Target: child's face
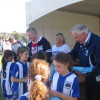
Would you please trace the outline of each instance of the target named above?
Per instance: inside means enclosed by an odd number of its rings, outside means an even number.
[[[54,60],[53,62],[56,70],[59,74],[63,74],[67,72],[68,70],[69,63],[68,65],[68,63],[64,64],[58,62]]]
[[[12,61],[14,58],[14,56],[11,56],[7,58],[9,59],[7,60]]]
[[[20,56],[21,59],[25,61],[28,60],[29,56],[29,51],[24,51],[26,52],[23,52]]]

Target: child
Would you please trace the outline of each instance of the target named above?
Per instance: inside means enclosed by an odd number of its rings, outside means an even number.
[[[29,92],[20,97],[20,100],[47,100],[48,99],[47,94],[48,94],[48,90],[45,84],[45,83],[47,80],[50,72],[49,71],[49,64],[44,60],[37,59],[33,59],[30,65],[29,74],[31,84],[30,84],[29,88]]]
[[[12,87],[13,99],[19,99],[20,96],[26,92],[27,92],[27,83],[28,71],[29,63],[27,61],[29,57],[29,49],[26,47],[20,47],[17,52],[17,54],[19,59],[20,60],[16,62],[16,64],[13,69],[11,80],[13,83]]]
[[[6,100],[10,100],[12,97],[11,84],[11,74],[14,64],[12,61],[14,58],[14,56],[13,51],[9,50],[5,50],[2,58],[2,65],[1,78],[1,85],[3,94],[6,99]]]
[[[76,98],[80,96],[79,89],[79,84],[78,79],[75,74],[74,74],[71,72],[69,72],[69,68],[71,67],[72,63],[72,59],[70,55],[65,53],[58,53],[55,57],[54,55],[53,61],[55,68],[57,72],[58,73],[55,73],[53,77],[52,86],[50,92],[50,96],[53,97],[58,97],[59,99],[68,100],[76,100],[78,99]],[[52,98],[51,100],[53,100]]]
[[[53,77],[53,76],[56,72],[53,62],[50,66],[50,74],[49,81],[52,81]]]
[[[31,61],[36,58],[37,59],[47,60],[47,56],[45,52],[43,51],[39,51],[35,53],[32,58]]]
[[[40,51],[36,52],[32,58],[32,60],[35,59],[39,59],[48,61],[47,60],[47,54],[43,51]],[[51,87],[50,86],[51,83],[49,79],[48,79],[46,83],[47,87]]]

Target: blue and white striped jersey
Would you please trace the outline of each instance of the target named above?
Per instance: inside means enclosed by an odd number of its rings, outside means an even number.
[[[10,62],[12,61],[8,61],[7,64],[5,71],[2,70],[1,73],[1,84],[2,90],[4,97],[6,97],[11,98],[12,94],[11,85],[12,84],[11,79],[11,75],[13,68],[15,64],[15,63]]]
[[[70,73],[64,76],[60,75],[62,74],[56,73],[54,74],[51,88],[53,90],[55,90],[64,94],[68,95],[72,97],[79,97],[80,96],[79,85],[78,79],[75,74],[74,75],[71,71]]]

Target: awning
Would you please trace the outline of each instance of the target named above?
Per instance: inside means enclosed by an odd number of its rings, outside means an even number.
[[[27,23],[26,24],[28,25],[32,22],[41,17],[49,13],[61,8],[66,6],[79,2],[84,0],[33,0],[31,1],[26,3],[26,21]]]

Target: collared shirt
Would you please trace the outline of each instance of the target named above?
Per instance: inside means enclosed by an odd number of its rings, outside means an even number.
[[[91,32],[89,32],[87,37],[84,43],[84,45],[88,44],[91,36]]]
[[[37,41],[35,42],[32,41],[31,50],[33,56],[37,51],[40,51],[37,49],[43,49],[41,48],[43,47],[40,48],[40,46],[38,46],[38,42],[43,38],[40,36],[39,36]]]

